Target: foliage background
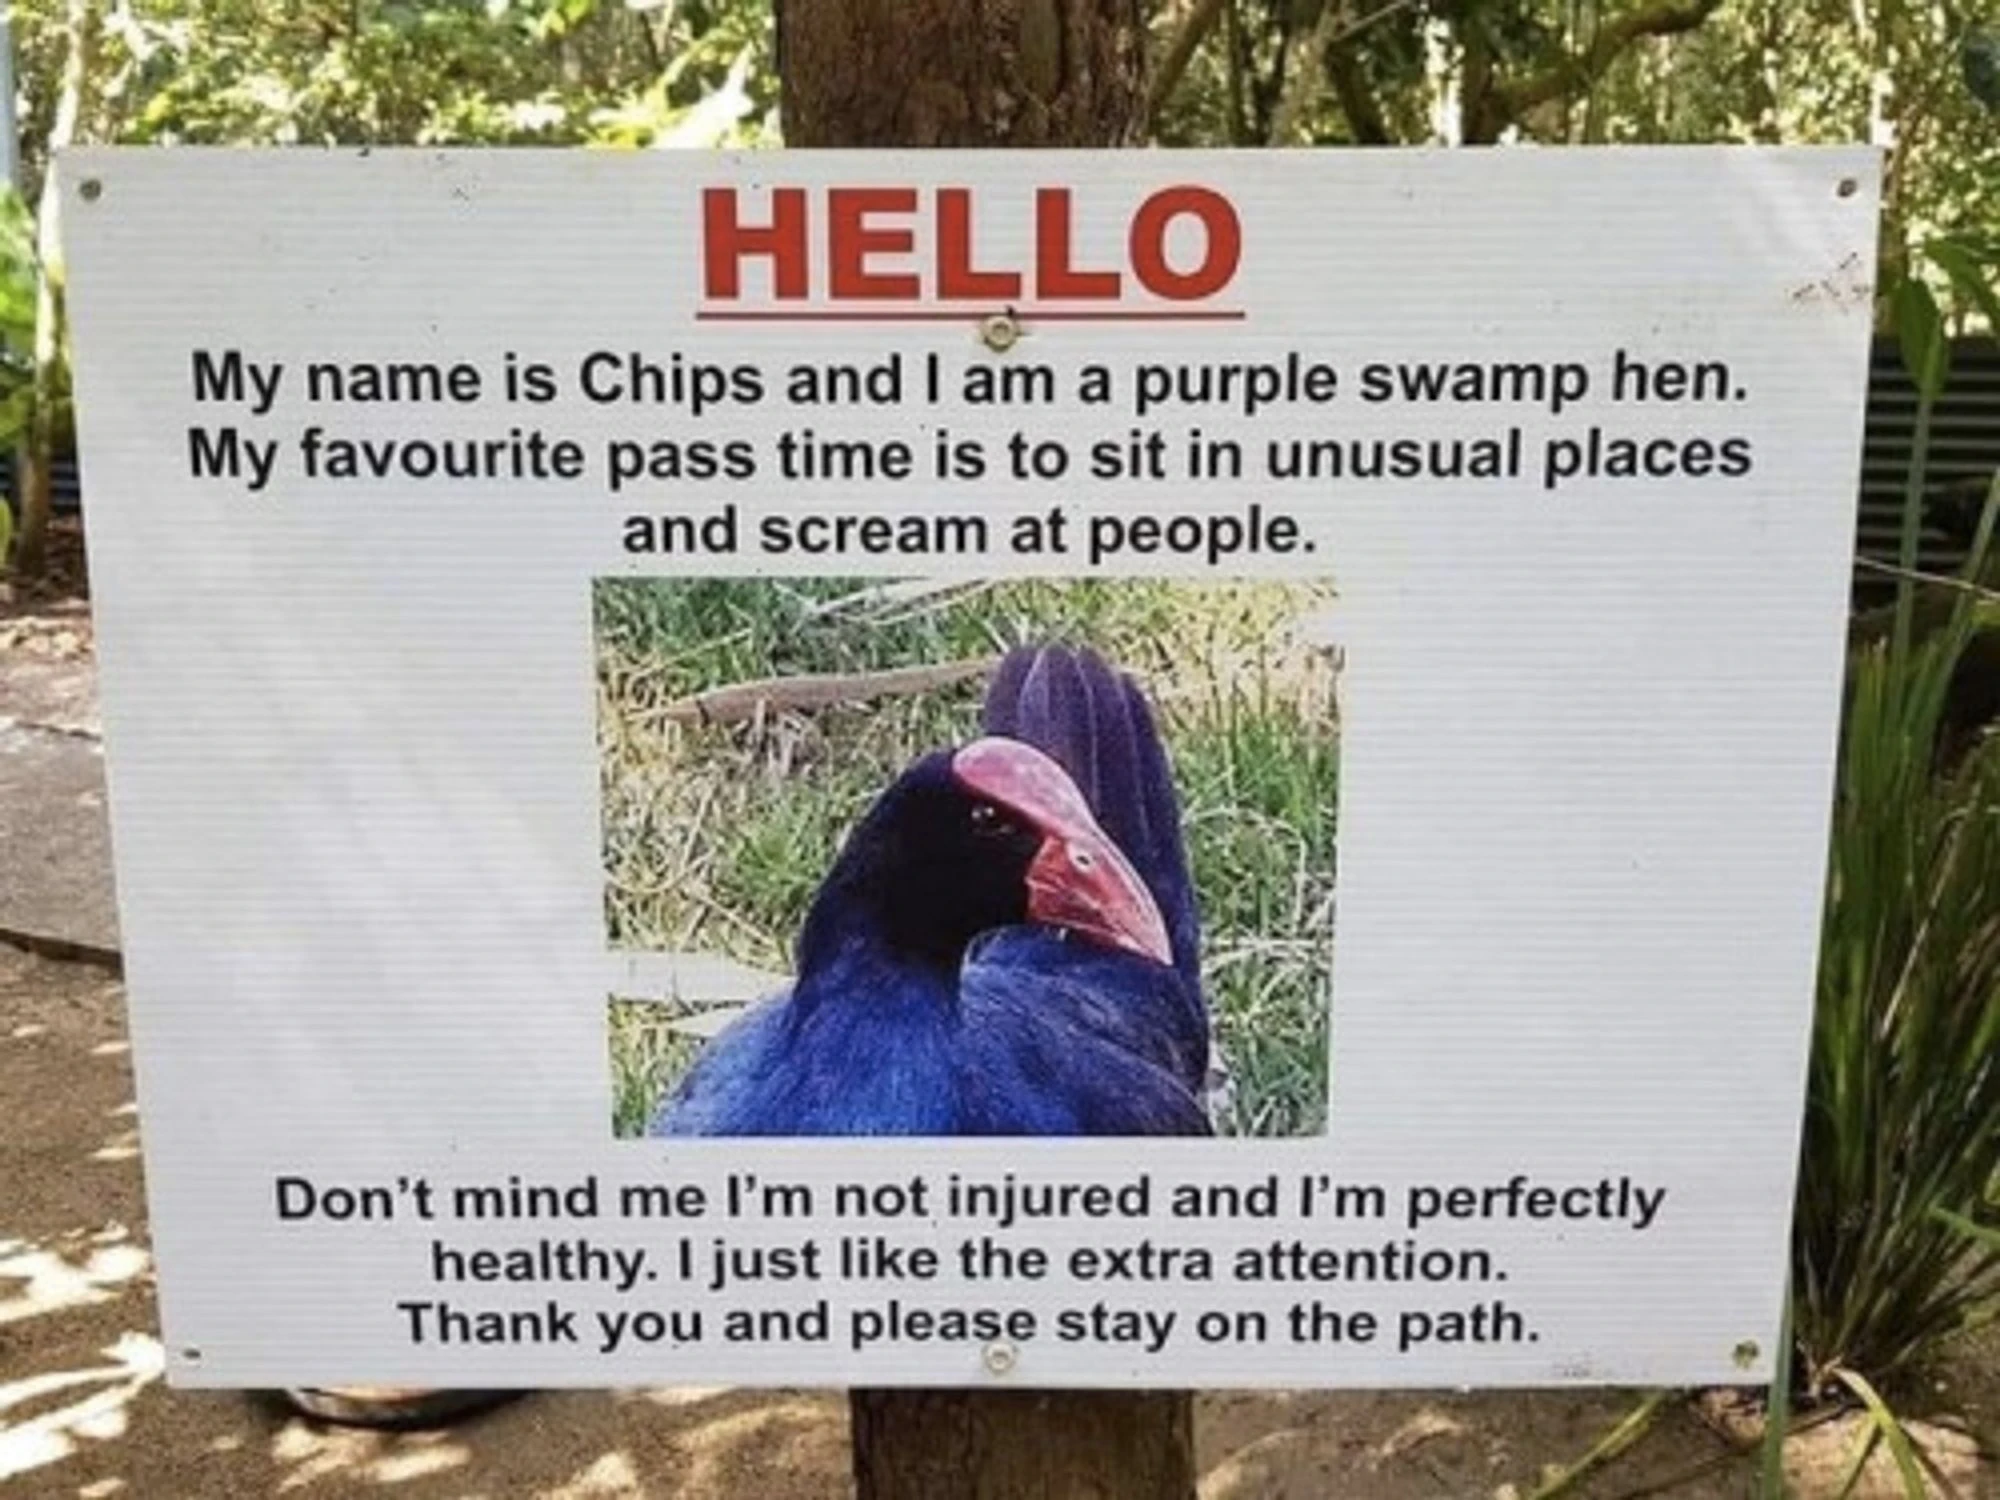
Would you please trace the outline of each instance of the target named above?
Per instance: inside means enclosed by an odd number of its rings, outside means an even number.
[[[1602,143],[1871,141],[1891,150],[1884,256],[1898,268],[1912,245],[1943,233],[1991,247],[2000,237],[2000,21],[1989,0],[1158,0],[1147,8],[1154,46],[1153,135],[1162,144]],[[778,141],[771,0],[17,0],[13,8],[21,81],[24,197],[35,202],[64,93],[66,62],[80,57],[75,139],[166,143],[760,145]]]
[[[810,711],[779,708],[730,724],[683,723],[671,706],[698,692],[767,679],[988,660],[1015,644],[1053,639],[1093,645],[1140,681],[1155,707],[1173,764],[1203,923],[1203,976],[1231,1082],[1217,1123],[1224,1134],[1317,1134],[1325,1121],[1338,750],[1333,657],[1318,622],[1334,596],[1324,585],[1013,581],[930,594],[845,581],[601,579],[595,589],[607,924],[613,947],[718,954],[778,974],[790,972],[791,942],[848,826],[917,755],[975,737],[983,679],[977,676],[917,693]],[[682,1010],[626,1000],[611,1006],[617,1133],[637,1134],[698,1047]]]
[[[709,0],[432,0],[21,0],[13,6],[23,81],[26,186],[32,199],[43,165],[34,143],[46,140],[56,112],[63,56],[79,42],[89,57],[79,128],[80,139],[170,144],[426,145],[459,143],[655,145],[760,142],[773,107],[769,5]]]

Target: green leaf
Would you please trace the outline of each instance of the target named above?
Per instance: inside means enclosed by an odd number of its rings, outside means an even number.
[[[1989,1226],[1978,1224],[1971,1219],[1941,1207],[1934,1207],[1932,1213],[1936,1219],[1979,1243],[2000,1250],[2000,1226]]]
[[[1670,1388],[1650,1392],[1611,1429],[1578,1461],[1550,1475],[1529,1495],[1528,1500],[1557,1500],[1572,1493],[1583,1481],[1628,1450],[1649,1431],[1663,1406],[1677,1393]]]
[[[2000,337],[2000,294],[1996,294],[1989,273],[1968,245],[1952,239],[1935,239],[1926,244],[1925,251],[1930,260],[1946,273],[1954,289],[1976,307],[1995,337]]]
[[[1857,1372],[1843,1368],[1835,1372],[1837,1378],[1862,1401],[1883,1441],[1887,1444],[1895,1461],[1909,1500],[1927,1500],[1927,1488],[1908,1434],[1900,1421],[1889,1409],[1871,1383]]]
[[[1844,1480],[1835,1496],[1835,1500],[1849,1500],[1857,1487],[1871,1459],[1881,1445],[1882,1439],[1880,1430],[1871,1424],[1856,1447],[1855,1455]]]
[[[1944,333],[1942,316],[1929,286],[1917,275],[1904,276],[1893,294],[1892,313],[1905,368],[1919,391],[1933,398],[1941,391],[1948,369],[1948,345]]]
[[[1758,1500],[1787,1500],[1788,1489],[1783,1464],[1785,1442],[1791,1428],[1793,1366],[1795,1349],[1794,1322],[1795,1290],[1788,1276],[1785,1295],[1778,1348],[1774,1356],[1773,1375],[1769,1388],[1759,1474],[1756,1492]]]
[[[1960,574],[1961,580],[1970,585],[1977,585],[1985,570],[1996,530],[2000,530],[2000,469],[1996,469],[1988,484],[1988,490]]]
[[[10,549],[14,526],[13,511],[6,497],[0,497],[0,566],[4,566]]]
[[[23,381],[20,385],[0,398],[0,448],[10,448],[18,444],[27,434],[34,410],[35,393],[31,382]]]

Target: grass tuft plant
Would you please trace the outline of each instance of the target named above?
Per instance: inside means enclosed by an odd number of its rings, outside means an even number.
[[[2000,1311],[2000,1204],[1994,1200],[2000,1173],[2000,735],[1989,729],[1958,745],[1948,733],[1950,696],[1970,641],[1992,618],[1992,597],[1978,586],[2000,499],[1996,480],[1962,581],[1940,629],[1915,637],[1904,627],[1859,651],[1852,663],[1834,828],[1794,1251],[1796,1334],[1810,1393],[1854,1392],[1880,1421],[1885,1408],[1872,1392],[1921,1364],[1945,1338]],[[1909,620],[1914,579],[1904,576],[1898,623]]]

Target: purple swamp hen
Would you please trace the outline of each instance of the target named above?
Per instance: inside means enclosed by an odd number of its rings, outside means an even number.
[[[650,1134],[750,1136],[893,1135],[1207,1135],[1202,1096],[1211,1038],[1198,970],[1199,922],[1169,765],[1150,709],[1138,686],[1091,651],[1052,646],[1015,649],[1000,665],[985,700],[981,739],[919,758],[888,787],[851,832],[812,902],[796,947],[796,980],[788,991],[756,1004],[716,1036],[655,1116]]]

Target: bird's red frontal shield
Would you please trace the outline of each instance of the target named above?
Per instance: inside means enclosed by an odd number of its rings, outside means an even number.
[[[954,754],[951,768],[962,785],[1018,817],[1042,837],[1043,842],[1027,874],[1030,918],[1170,965],[1173,961],[1171,945],[1158,905],[1129,860],[1097,822],[1076,783],[1054,759],[1024,742],[996,736],[977,740]]]

